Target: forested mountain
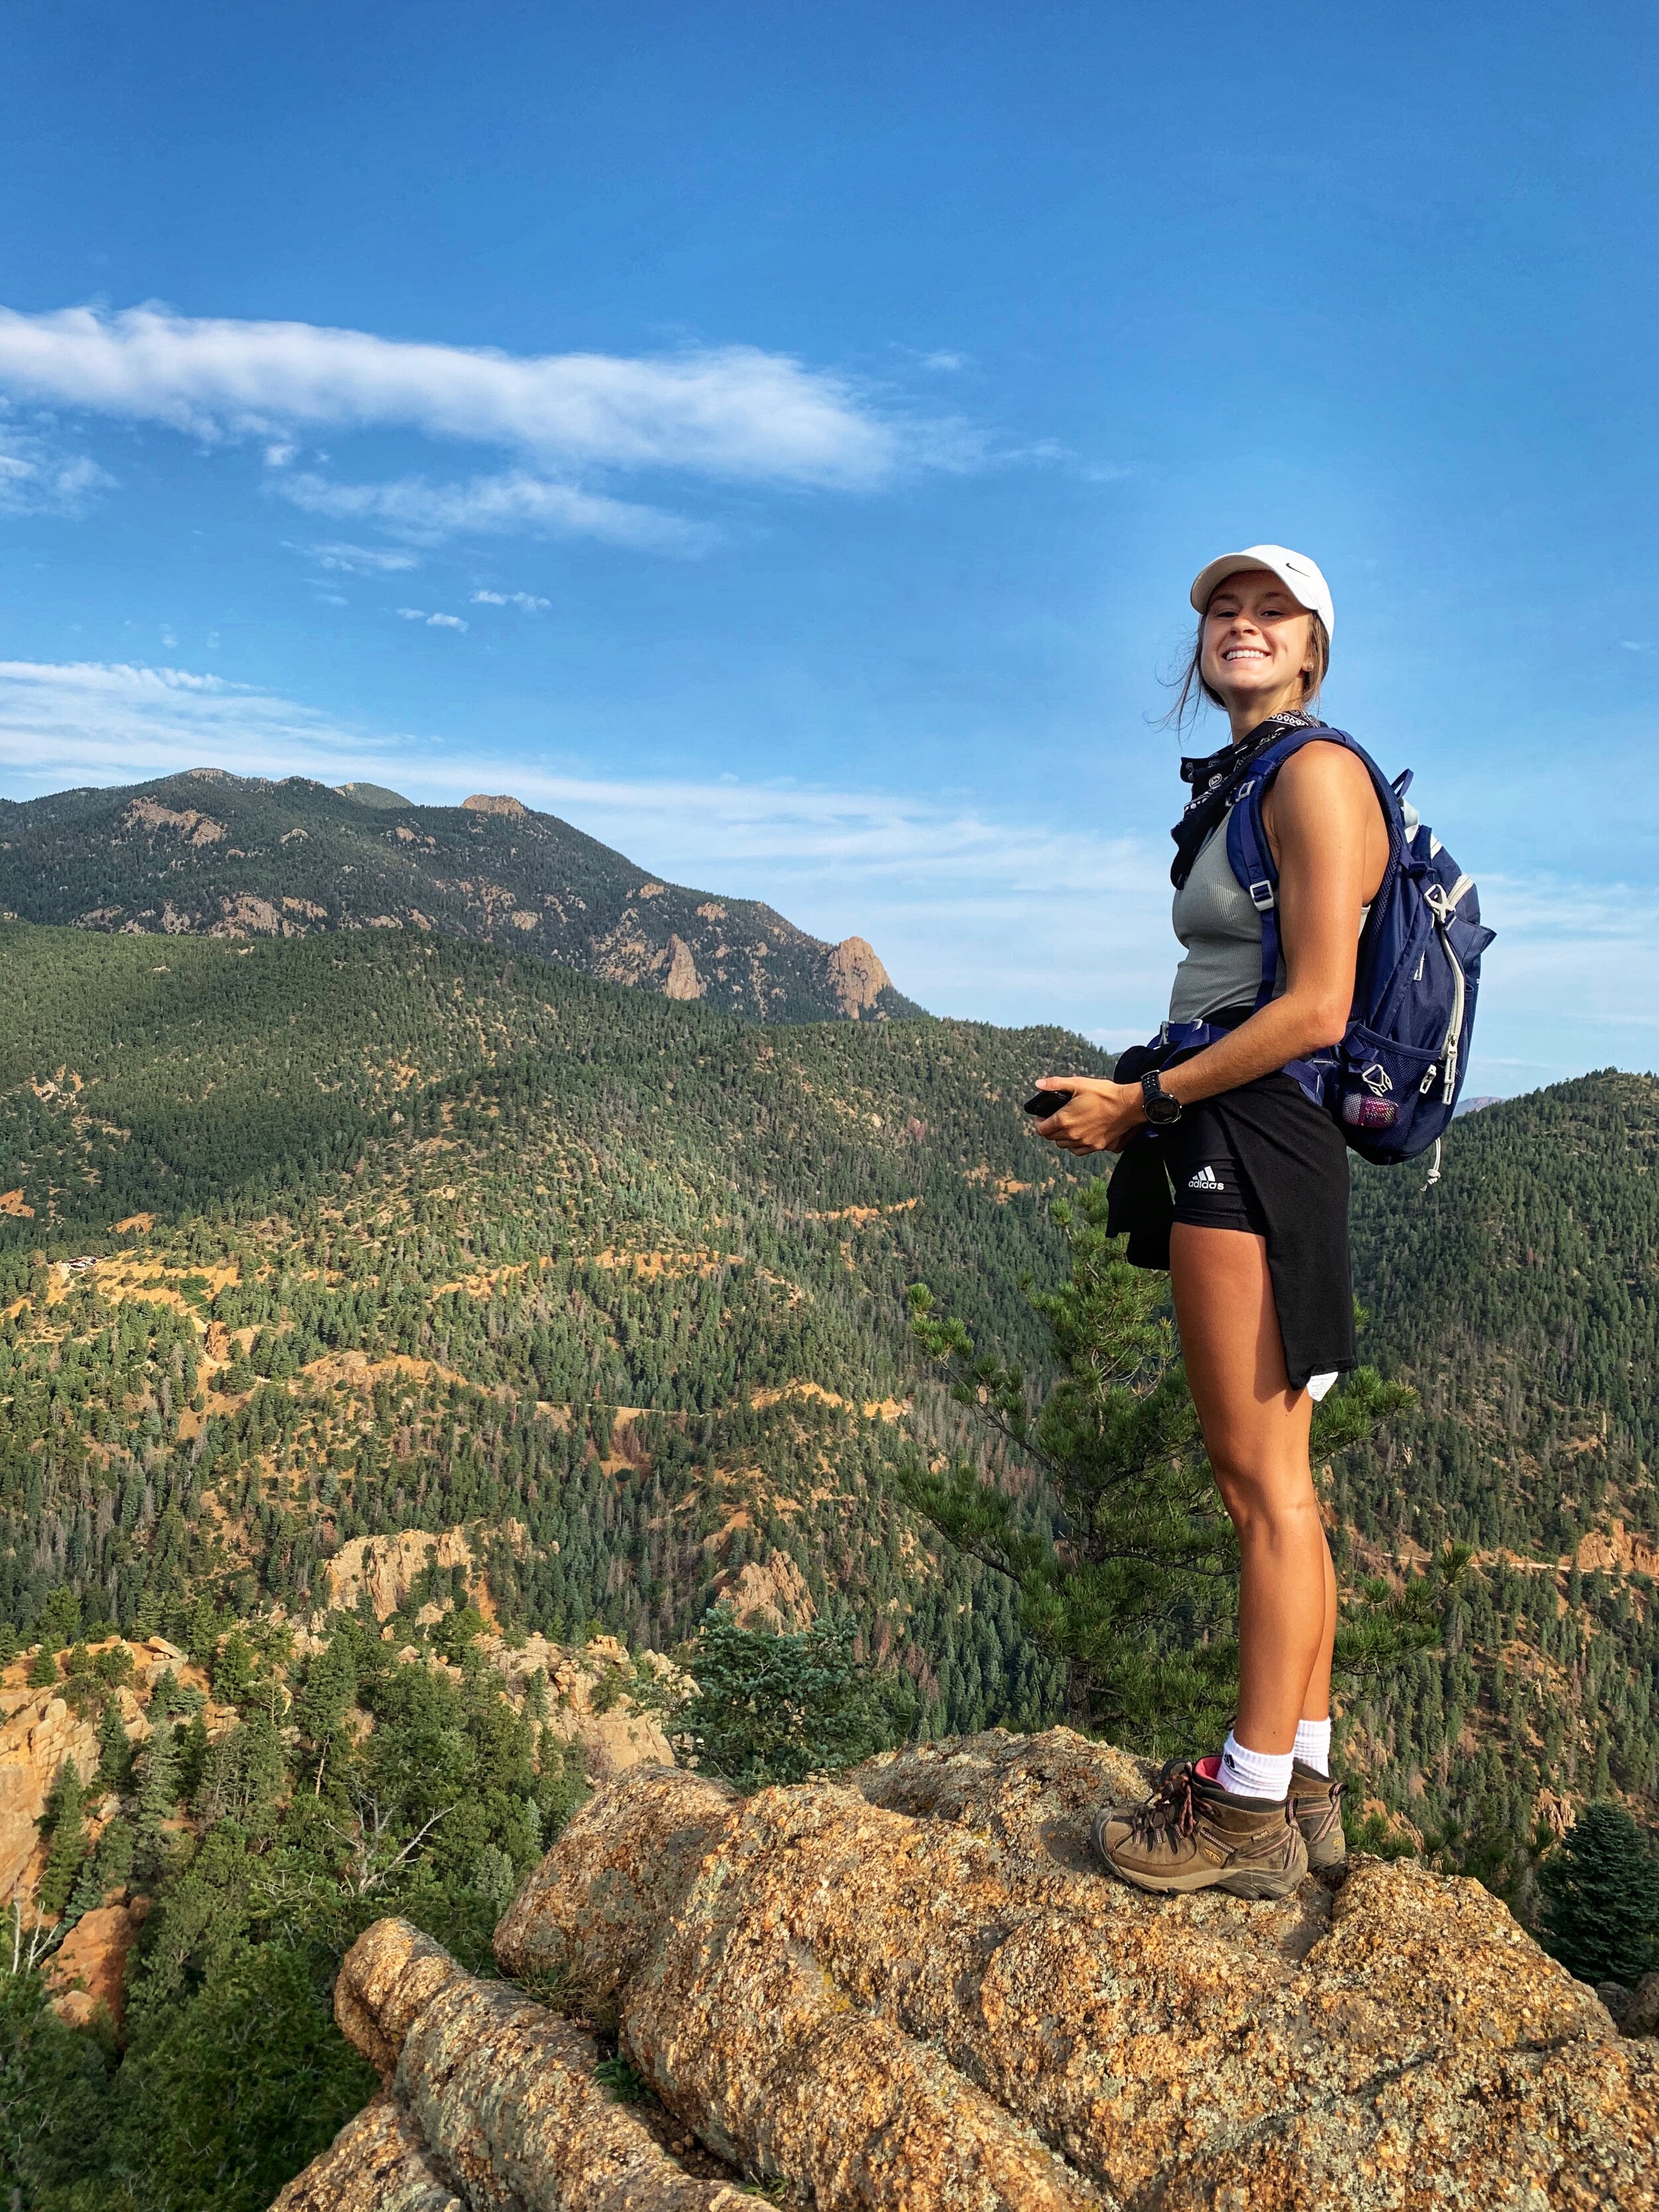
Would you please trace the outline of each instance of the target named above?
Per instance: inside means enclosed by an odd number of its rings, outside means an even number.
[[[1035,1140],[1016,1107],[1045,1060],[1102,1060],[1079,1039],[931,1021],[765,1028],[635,994],[480,945],[394,933],[318,937],[286,944],[93,936],[13,926],[0,932],[0,1613],[32,1640],[52,1603],[123,1626],[182,1630],[204,1591],[232,1613],[319,1602],[321,1562],[356,1535],[481,1523],[505,1615],[559,1635],[602,1620],[635,1644],[672,1644],[697,1621],[717,1583],[789,1562],[809,1607],[851,1601],[880,1656],[908,1665],[935,1727],[1046,1711],[1053,1674],[1016,1632],[1007,1592],[960,1563],[928,1559],[879,1479],[910,1385],[902,1292],[926,1273],[986,1330],[1034,1352],[1042,1341],[1018,1285],[1058,1265],[1046,1194],[1072,1173]]]
[[[726,1589],[789,1620],[846,1607],[880,1663],[908,1670],[927,1729],[1036,1724],[1056,1711],[1056,1674],[1018,1632],[1005,1584],[936,1548],[895,1503],[886,1473],[907,1434],[936,1440],[954,1417],[916,1370],[905,1333],[903,1290],[919,1278],[984,1341],[1040,1368],[1045,1343],[1019,1285],[1052,1279],[1060,1255],[1048,1201],[1085,1168],[1042,1149],[1016,1109],[1044,1062],[1102,1063],[1079,1039],[925,1020],[769,1028],[626,991],[493,948],[404,932],[321,935],[283,944],[11,928],[0,947],[0,1614],[28,1642],[106,1623],[195,1642],[234,1617],[319,1606],[327,1561],[356,1536],[467,1530],[503,1621],[567,1638],[596,1620],[635,1644],[672,1648]],[[1335,1468],[1330,1494],[1345,1575],[1392,1571],[1457,1538],[1476,1551],[1448,1607],[1442,1646],[1350,1699],[1351,1754],[1383,1823],[1525,1896],[1534,1829],[1608,1790],[1652,1812],[1659,1787],[1659,1504],[1653,1480],[1659,1085],[1607,1072],[1460,1121],[1432,1191],[1420,1166],[1357,1175],[1356,1252],[1368,1358],[1418,1387],[1420,1406]]]
[[[395,792],[365,782],[332,788],[296,775],[276,782],[205,767],[136,787],[67,791],[22,803],[0,799],[0,911],[28,921],[112,933],[289,938],[331,930],[400,928],[462,936],[514,947],[608,980],[769,1022],[885,1018],[921,1011],[895,990],[872,948],[855,936],[833,945],[809,936],[768,906],[666,884],[561,819],[505,796],[472,796],[458,807],[415,806]]]
[[[1358,1173],[1354,1213],[1357,1285],[1370,1313],[1365,1355],[1418,1387],[1419,1406],[1338,1469],[1333,1498],[1356,1565],[1420,1555],[1455,1539],[1475,1547],[1475,1564],[1449,1610],[1443,1650],[1419,1656],[1407,1676],[1360,1705],[1358,1747],[1382,1797],[1457,1857],[1528,1903],[1534,1832],[1562,1827],[1573,1804],[1623,1791],[1651,1823],[1659,1798],[1659,1081],[1610,1069],[1462,1118],[1447,1141],[1443,1178],[1431,1190],[1419,1167]]]

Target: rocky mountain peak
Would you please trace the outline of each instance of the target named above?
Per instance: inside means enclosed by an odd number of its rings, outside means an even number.
[[[509,794],[474,793],[457,806],[417,806],[388,787],[356,781],[333,788],[299,775],[276,781],[200,768],[139,787],[69,792],[19,804],[5,802],[8,912],[25,921],[116,933],[293,938],[338,930],[398,929],[483,939],[630,987],[767,1022],[885,1018],[918,1014],[864,939],[821,941],[769,907],[661,881],[623,854]]]
[[[464,811],[516,819],[526,819],[529,811],[520,800],[510,795],[473,794],[461,802]]]
[[[830,981],[842,1012],[849,1018],[857,1019],[878,1007],[882,994],[891,989],[890,977],[872,947],[862,937],[849,936],[834,947],[828,960]]]

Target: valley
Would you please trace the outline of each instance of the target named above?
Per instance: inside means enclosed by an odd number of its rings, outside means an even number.
[[[483,1972],[495,1919],[586,1788],[666,1746],[699,1627],[723,1601],[739,1626],[827,1636],[880,1687],[887,1726],[917,1738],[1048,1726],[1066,1711],[1064,1670],[1030,1639],[1008,1583],[950,1550],[900,1502],[895,1471],[906,1453],[975,1452],[1037,1525],[1050,1509],[1030,1468],[967,1425],[913,1350],[905,1292],[917,1280],[1041,1382],[1050,1340],[1027,1299],[1065,1264],[1053,1202],[1103,1173],[1042,1147],[1017,1108],[1043,1066],[1107,1064],[1080,1038],[918,1018],[763,1025],[462,937],[349,929],[276,939],[49,927],[0,929],[0,1872],[18,1887],[18,1942],[63,1947],[52,1981],[12,1980],[27,2014],[21,2075],[59,2117],[30,2172],[82,2175],[95,2212],[179,2203],[257,2212],[369,2093],[372,2079],[327,2016],[340,1957],[377,1915],[399,1913]],[[1431,1193],[1419,1170],[1356,1172],[1355,1246],[1364,1356],[1418,1391],[1418,1403],[1322,1477],[1341,1578],[1387,1591],[1449,1541],[1471,1547],[1428,1649],[1340,1689],[1353,1843],[1475,1875],[1530,1917],[1541,1854],[1593,1799],[1659,1811],[1659,1639],[1652,1378],[1659,1352],[1659,1084],[1607,1072],[1464,1118]],[[112,1998],[124,2009],[112,2064],[76,2027]]]

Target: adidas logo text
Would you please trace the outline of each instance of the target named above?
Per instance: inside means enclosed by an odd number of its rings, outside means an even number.
[[[1206,1164],[1189,1180],[1187,1187],[1191,1189],[1219,1192],[1224,1190],[1224,1186],[1216,1176],[1212,1167]]]

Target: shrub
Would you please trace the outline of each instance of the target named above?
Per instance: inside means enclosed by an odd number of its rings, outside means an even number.
[[[1545,1863],[1540,1879],[1545,1899],[1540,1930],[1545,1945],[1578,1979],[1593,1984],[1611,1978],[1632,1986],[1648,1971],[1659,1967],[1659,1867],[1650,1843],[1626,1810],[1605,1802],[1589,1806]]]
[[[748,1790],[802,1780],[809,1772],[841,1768],[889,1745],[914,1724],[915,1707],[906,1685],[880,1679],[854,1656],[851,1624],[817,1622],[803,1633],[784,1634],[739,1627],[731,1607],[722,1604],[707,1617],[686,1659],[698,1688],[676,1717],[674,1743],[702,1768]]]

